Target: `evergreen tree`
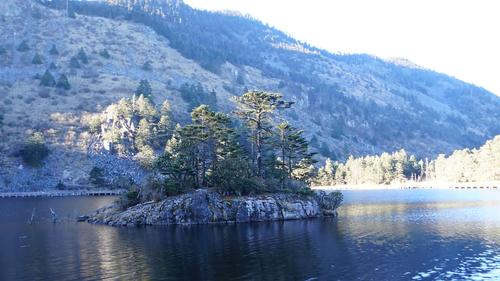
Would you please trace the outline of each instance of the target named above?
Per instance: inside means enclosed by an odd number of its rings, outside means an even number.
[[[55,79],[49,70],[46,70],[44,74],[41,78],[40,84],[41,86],[52,87],[56,86],[56,83]]]
[[[164,146],[165,144],[165,140],[169,138],[172,130],[172,120],[171,113],[170,104],[168,101],[164,101],[160,110],[160,118],[157,125],[156,142],[159,146]]]
[[[99,52],[100,56],[106,59],[109,59],[111,57],[107,49],[104,49]]]
[[[281,181],[284,189],[287,179],[291,182],[293,175],[293,171],[297,169],[300,163],[302,169],[307,162],[309,167],[313,162],[312,158],[314,154],[309,152],[309,145],[306,139],[302,137],[303,131],[293,127],[287,122],[283,122],[277,126],[279,134],[279,140],[277,146],[278,147],[281,160],[281,164],[283,175]]]
[[[153,120],[157,115],[158,114],[156,109],[152,103],[149,98],[148,98],[142,94],[137,97],[135,95],[133,98],[133,103],[132,105],[134,109],[134,115],[138,116],[140,118],[144,118],[148,120],[149,122],[153,122]]]
[[[57,65],[56,67],[55,63],[52,62],[49,66],[49,69],[52,70],[56,70],[57,69]]]
[[[76,57],[72,57],[70,60],[69,66],[72,68],[81,68],[81,66],[77,58]]]
[[[88,58],[86,53],[83,48],[80,48],[80,49],[76,57],[78,60],[84,64],[87,64],[88,62]]]
[[[152,89],[150,84],[148,80],[141,80],[135,92],[136,97],[137,96],[141,96],[142,95],[146,98],[150,99],[152,96]]]
[[[180,133],[181,129],[178,125],[173,135],[168,141],[164,152],[165,153],[158,158],[155,163],[155,167],[159,172],[167,177],[167,182],[165,183],[167,187],[176,191],[181,192],[195,187],[195,176],[193,163],[195,159],[192,148],[192,144],[189,143],[189,139],[181,137]]]
[[[25,52],[30,50],[30,48],[27,42],[27,40],[23,40],[17,48],[17,51],[21,52]]]
[[[146,61],[143,65],[142,68],[143,70],[148,71],[152,71],[153,69],[153,67],[150,61]]]
[[[66,90],[72,89],[71,88],[68,78],[65,74],[62,74],[59,78],[56,85],[58,88],[62,88]]]
[[[58,50],[57,49],[55,44],[52,44],[52,46],[49,52],[51,55],[55,55],[54,56],[59,54]]]
[[[32,60],[32,64],[39,65],[43,64],[43,60],[41,55],[37,53],[36,53],[33,58]]]
[[[293,104],[282,100],[282,96],[278,94],[270,93],[259,91],[252,91],[244,94],[240,97],[235,98],[238,108],[236,113],[251,131],[252,154],[254,162],[256,166],[256,175],[260,177],[263,175],[263,151],[267,140],[272,134],[271,128],[272,126],[271,122],[276,110],[283,108],[289,108]]]
[[[150,142],[152,138],[152,135],[151,126],[147,119],[144,118],[140,120],[135,137],[135,147],[138,151],[142,151],[145,148],[150,146]]]

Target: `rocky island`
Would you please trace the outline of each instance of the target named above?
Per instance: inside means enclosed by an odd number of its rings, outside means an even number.
[[[342,200],[342,194],[338,192],[327,193],[320,190],[308,196],[287,193],[283,193],[229,197],[225,197],[214,191],[203,189],[199,189],[192,192],[168,198],[158,202],[146,202],[124,209],[117,203],[98,210],[90,216],[88,222],[116,226],[162,225],[183,224],[197,224],[220,223],[266,221],[274,221],[312,218],[336,215],[336,210]]]

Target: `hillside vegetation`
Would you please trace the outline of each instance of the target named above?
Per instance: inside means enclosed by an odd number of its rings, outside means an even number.
[[[500,133],[500,99],[483,89],[426,69],[386,61],[366,55],[344,55],[332,54],[297,41],[281,32],[249,17],[195,10],[180,1],[165,0],[151,1],[70,1],[69,18],[61,8],[66,1],[38,1],[4,0],[0,4],[0,120],[2,139],[0,143],[0,189],[50,188],[62,183],[67,186],[86,185],[107,177],[118,186],[126,182],[141,182],[147,174],[133,157],[95,148],[102,144],[89,129],[97,116],[121,99],[129,99],[140,91],[146,91],[158,111],[165,100],[171,105],[171,124],[189,124],[191,110],[203,104],[209,105],[211,109],[227,113],[235,110],[234,98],[252,89],[281,93],[285,100],[293,102],[294,106],[282,114],[292,126],[305,129],[304,135],[319,158],[346,159],[350,155],[359,156],[403,149],[420,157],[433,157],[440,153],[449,153],[458,148],[477,147],[486,140]],[[49,152],[40,154],[40,165],[33,169],[23,158],[28,139],[41,135],[39,146],[48,148]]]

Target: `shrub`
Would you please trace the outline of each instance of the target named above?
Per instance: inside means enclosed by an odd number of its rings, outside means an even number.
[[[59,78],[56,85],[58,88],[62,88],[66,90],[72,89],[71,88],[71,87],[67,77],[65,74],[62,74]]]
[[[45,144],[45,141],[42,133],[37,132],[30,136],[26,142],[23,149],[22,148],[21,154],[23,161],[28,165],[34,167],[39,167],[42,165],[43,161],[49,154],[49,150]]]
[[[314,195],[314,191],[310,188],[308,187],[304,187],[306,188],[303,188],[296,190],[296,194],[297,194],[301,196],[310,196]]]
[[[32,64],[39,65],[43,64],[43,60],[41,55],[37,53],[36,53],[33,58],[32,60]]]
[[[101,187],[106,185],[106,184],[103,171],[102,169],[97,167],[93,167],[89,173],[89,180],[91,184]]]
[[[23,40],[17,48],[17,51],[21,52],[25,52],[30,50],[30,46],[29,48],[28,44],[26,40]]]
[[[56,189],[60,190],[64,190],[66,187],[62,181],[60,179],[58,183],[55,187]]]
[[[52,87],[56,86],[56,82],[55,79],[49,70],[46,70],[44,74],[41,78],[40,83],[41,86]]]
[[[123,209],[126,209],[132,206],[136,205],[140,203],[139,192],[139,190],[135,187],[134,187],[130,189],[122,196],[121,196],[118,202],[119,206]]]
[[[2,55],[6,54],[7,50],[4,46],[0,46],[0,55]]]
[[[45,88],[42,88],[38,93],[39,97],[44,98],[49,98],[50,96],[50,90]]]

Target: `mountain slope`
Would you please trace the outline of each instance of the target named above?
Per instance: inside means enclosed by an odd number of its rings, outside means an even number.
[[[203,92],[215,92],[217,100],[213,105],[224,111],[232,110],[231,96],[240,95],[246,89],[261,89],[283,93],[287,99],[295,101],[295,108],[286,117],[293,123],[304,128],[313,145],[323,156],[344,159],[349,155],[362,155],[403,148],[420,156],[432,156],[459,148],[476,146],[500,132],[500,99],[485,90],[429,70],[399,65],[366,55],[336,55],[308,46],[251,18],[196,10],[179,1],[167,0],[145,1],[71,2],[70,8],[77,13],[76,18],[67,18],[63,11],[49,9],[32,1],[4,0],[0,5],[0,110],[4,120],[0,150],[0,187],[17,188],[39,184],[51,188],[60,180],[70,184],[87,184],[89,171],[95,166],[112,163],[113,175],[127,175],[133,168],[127,163],[91,158],[87,152],[92,138],[82,129],[89,114],[100,112],[119,98],[131,96],[140,80],[147,79],[152,83],[154,101],[159,104],[166,99],[171,101],[178,122],[183,122],[193,101],[182,98],[183,85],[201,84]],[[44,168],[37,170],[23,168],[19,154],[23,141],[33,130],[43,131],[52,150]],[[61,74],[68,75],[71,90],[42,87],[38,78],[53,64],[56,68],[50,70],[57,80]],[[89,62],[78,68],[71,68],[71,61],[81,48],[87,54]],[[46,6],[57,7],[59,1],[42,1]],[[42,57],[42,64],[33,64],[36,53]],[[59,55],[51,55],[51,45],[56,45]],[[18,51],[24,40],[30,50]],[[109,59],[102,55],[104,49],[110,54]]]
[[[388,62],[366,55],[335,55],[299,42],[279,31],[250,18],[226,14],[195,10],[179,1],[167,0],[149,1],[108,0],[108,5],[91,2],[76,2],[72,5],[76,11],[87,14],[116,17],[120,15],[126,19],[145,23],[170,40],[170,45],[186,57],[196,61],[203,67],[220,75],[222,66],[228,61],[244,74],[246,65],[259,70],[263,76],[280,80],[279,85],[255,85],[271,90],[279,91],[299,103],[296,114],[301,115],[300,122],[312,129],[310,135],[316,135],[316,146],[324,148],[322,152],[330,156],[343,158],[350,154],[362,154],[404,148],[421,156],[431,156],[441,152],[451,152],[454,148],[476,146],[500,132],[500,99],[483,89],[429,70]],[[235,87],[234,94],[240,94],[242,87]],[[315,118],[308,118],[313,113]]]

